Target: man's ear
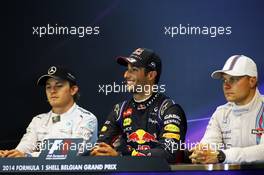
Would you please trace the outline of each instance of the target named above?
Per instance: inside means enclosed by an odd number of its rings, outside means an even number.
[[[250,77],[249,81],[250,85],[251,88],[255,88],[257,85],[257,78],[255,77]]]
[[[157,75],[157,71],[152,71],[148,72],[148,78],[151,82],[153,80],[154,81]]]
[[[73,96],[79,91],[79,87],[77,85],[73,85],[71,88],[71,95]]]

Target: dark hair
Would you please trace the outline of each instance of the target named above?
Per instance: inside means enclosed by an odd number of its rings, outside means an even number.
[[[80,98],[80,89],[78,85],[78,92],[77,90],[76,94],[74,94],[73,98],[76,103]],[[69,81],[68,80],[70,87],[77,86],[77,84]]]
[[[149,73],[151,71],[156,71],[157,73],[156,77],[155,78],[154,84],[158,84],[158,83],[160,79],[161,70],[159,71],[146,68],[144,68],[144,70],[145,74]]]

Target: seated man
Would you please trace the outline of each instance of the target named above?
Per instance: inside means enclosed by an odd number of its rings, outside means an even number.
[[[181,107],[168,97],[161,93],[157,92],[159,79],[161,72],[161,61],[158,55],[148,49],[142,48],[138,48],[128,57],[120,57],[116,60],[119,64],[128,67],[124,74],[124,78],[126,79],[126,87],[127,91],[133,94],[133,97],[121,103],[115,105],[112,111],[109,115],[100,132],[98,142],[99,144],[92,150],[91,155],[98,156],[116,156],[120,155],[143,156],[152,156],[163,157],[171,162],[180,161],[178,157],[180,143],[184,142],[187,128],[187,124],[184,112]],[[120,147],[116,145],[121,144]]]
[[[39,146],[41,142],[45,139],[56,138],[83,138],[87,142],[96,142],[97,138],[97,118],[93,114],[86,110],[78,106],[75,102],[79,96],[79,89],[76,83],[76,79],[72,72],[64,68],[52,66],[48,71],[48,74],[43,75],[38,79],[37,84],[41,86],[45,86],[47,99],[52,108],[50,112],[41,114],[33,118],[27,129],[27,131],[22,138],[20,142],[16,148],[12,150],[0,150],[0,157],[14,157],[39,156]]]
[[[253,60],[243,55],[234,55],[227,60],[222,70],[219,70],[212,73],[212,78],[223,80],[223,89],[225,97],[228,103],[217,108],[208,124],[205,134],[201,141],[201,144],[196,147],[190,157],[193,163],[248,163],[264,161],[264,117],[263,119],[264,111],[264,97],[259,92],[257,86],[258,75],[257,70],[257,66]]]

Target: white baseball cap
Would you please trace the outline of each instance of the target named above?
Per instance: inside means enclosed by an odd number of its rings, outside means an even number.
[[[257,77],[258,75],[257,71],[257,67],[254,61],[250,58],[246,56],[242,55],[233,55],[226,61],[224,67],[223,66],[222,70],[218,70],[214,71],[211,75],[212,78],[217,79],[221,78],[223,73],[233,76],[242,76],[247,75],[251,77]]]

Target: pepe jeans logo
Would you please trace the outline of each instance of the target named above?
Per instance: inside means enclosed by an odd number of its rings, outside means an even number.
[[[145,49],[139,48],[137,49],[132,53],[136,55],[141,55],[144,50]]]
[[[48,73],[49,75],[53,75],[55,72],[56,74],[57,68],[54,66],[53,66],[49,68]]]

